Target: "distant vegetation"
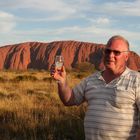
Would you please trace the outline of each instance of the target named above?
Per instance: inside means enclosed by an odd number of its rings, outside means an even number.
[[[73,74],[74,76],[75,74],[75,78],[81,79],[85,77],[86,77],[92,73],[94,73],[96,71],[94,65],[90,63],[86,62],[81,63],[75,64],[74,68],[69,72],[72,72]]]
[[[61,102],[57,94],[57,85],[55,81],[50,77],[49,72],[43,71],[35,71],[32,70],[28,71],[1,71],[0,74],[0,139],[5,140],[84,140],[84,136],[83,121],[84,115],[86,108],[86,103],[78,107],[77,106],[73,107],[65,107]],[[68,81],[71,87],[78,83],[88,72],[82,71],[80,73],[75,70],[75,71],[68,72]],[[79,73],[83,76],[78,76]]]

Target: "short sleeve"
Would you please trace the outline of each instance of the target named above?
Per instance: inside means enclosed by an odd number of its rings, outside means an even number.
[[[81,80],[81,83],[77,85],[72,89],[75,99],[75,104],[78,105],[79,105],[85,101],[85,93],[86,83],[87,83],[85,78],[82,82]]]

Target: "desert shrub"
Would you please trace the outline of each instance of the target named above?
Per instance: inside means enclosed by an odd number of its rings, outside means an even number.
[[[46,82],[53,83],[51,82],[56,81],[51,77],[44,77],[42,80]]]
[[[12,81],[27,81],[28,80],[35,81],[39,80],[34,76],[30,75],[18,75],[20,76],[16,76],[13,80],[12,78]]]
[[[95,69],[94,65],[88,62],[81,62],[83,63],[79,63],[75,64],[74,69],[73,70],[77,72],[85,72],[92,73],[96,70]]]
[[[18,100],[20,97],[16,94],[11,93],[7,94],[0,92],[0,100],[7,99],[14,100]]]
[[[73,69],[71,71],[74,77],[74,78],[78,79],[82,79],[90,75],[96,71],[96,70],[93,64],[92,64],[88,62],[82,62],[84,63],[79,63],[75,65]],[[68,71],[69,73],[71,72],[69,71]]]
[[[5,78],[1,77],[0,78],[0,82],[5,82],[7,80]]]
[[[82,79],[86,77],[88,75],[85,73],[77,73],[79,74],[75,74],[75,78]]]

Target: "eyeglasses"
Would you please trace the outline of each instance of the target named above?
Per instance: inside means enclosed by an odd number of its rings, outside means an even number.
[[[104,49],[106,50],[104,51],[106,55],[109,55],[112,51],[115,56],[119,56],[120,54],[124,52],[129,52],[127,51],[121,51],[108,49]]]

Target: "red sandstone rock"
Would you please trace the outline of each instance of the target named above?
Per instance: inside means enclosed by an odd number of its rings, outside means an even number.
[[[18,69],[22,70],[27,69],[50,69],[50,66],[53,64],[55,55],[59,55],[60,54],[64,56],[65,62],[65,66],[68,70],[69,69],[75,66],[75,64],[85,62],[89,62],[94,64],[96,68],[101,69],[104,67],[102,59],[103,57],[103,53],[104,45],[102,44],[98,44],[85,42],[71,41],[58,41],[49,43],[29,42],[25,43],[4,46],[0,48],[0,69],[13,69],[17,70]],[[135,52],[131,52],[130,55],[127,65],[132,69],[140,71],[140,57]]]

